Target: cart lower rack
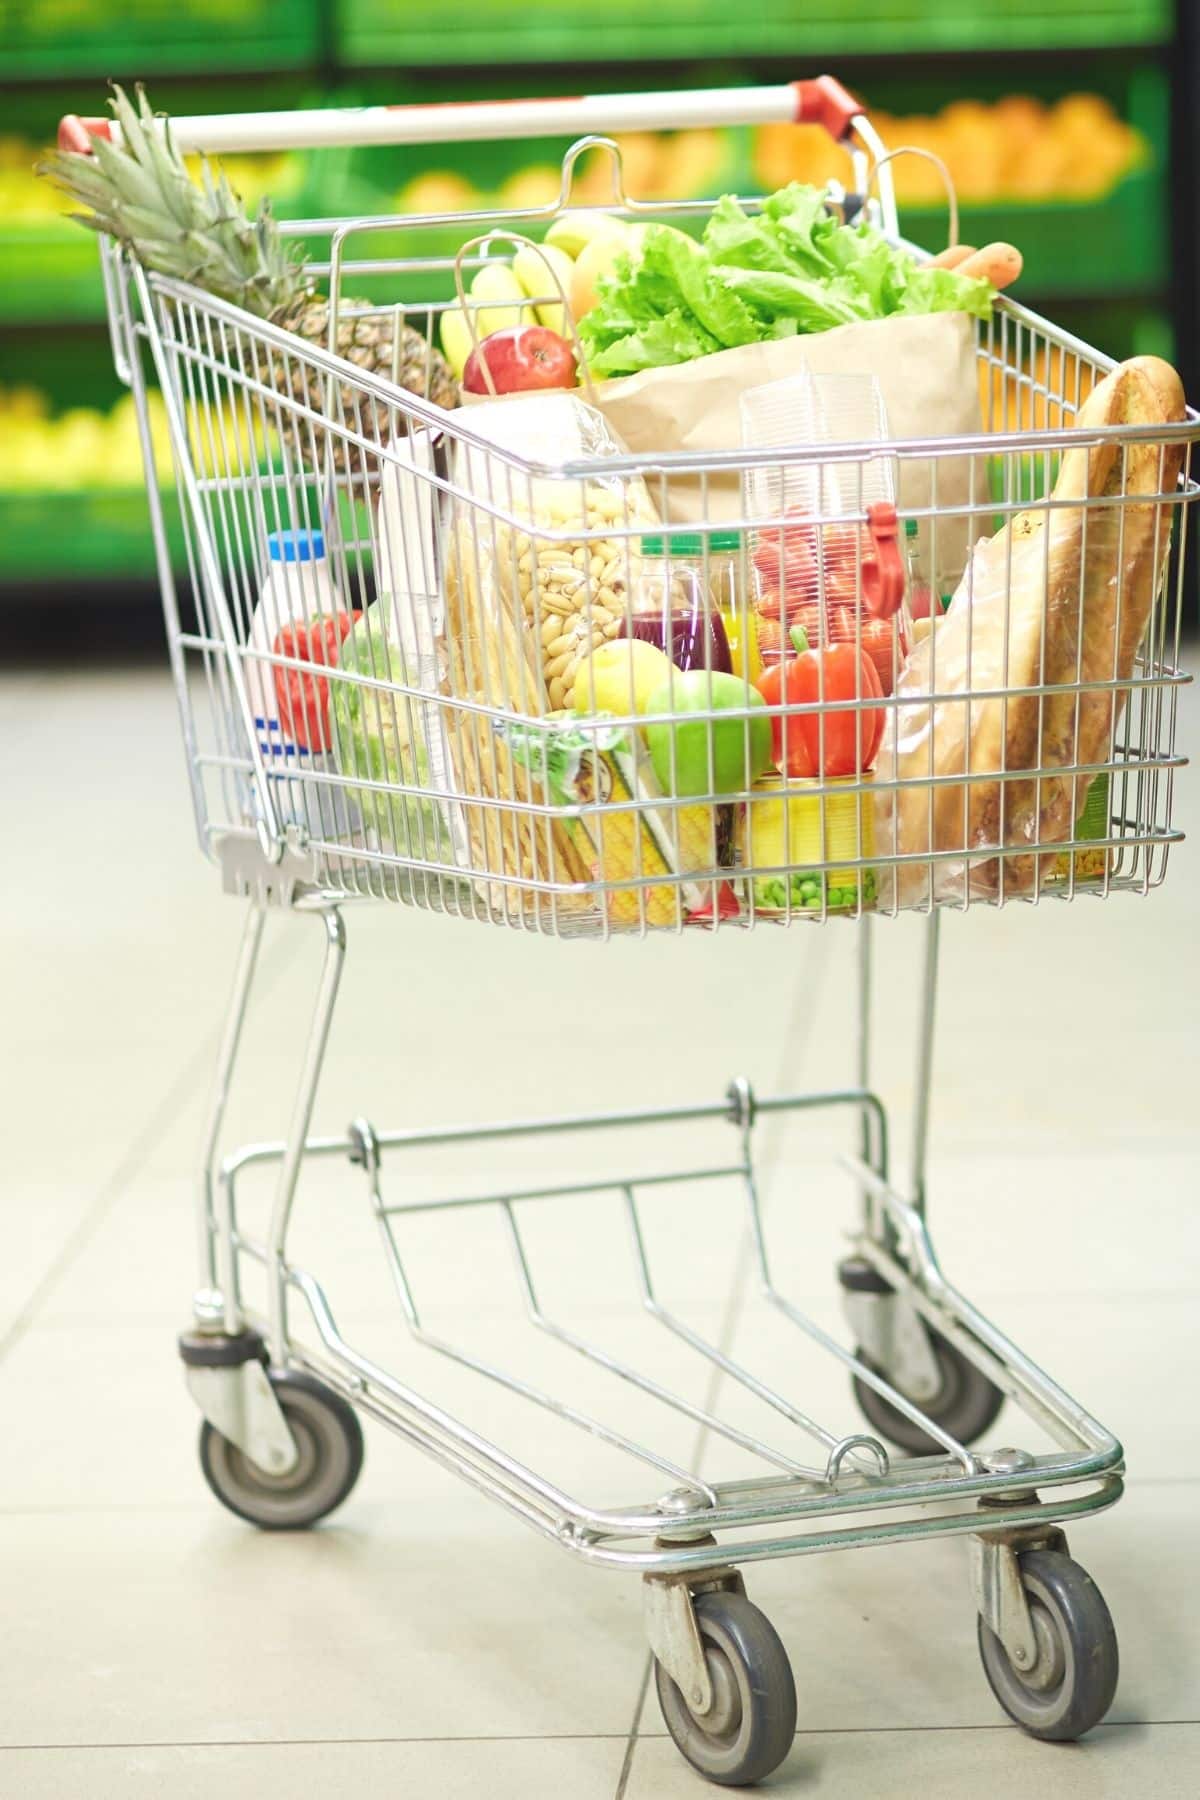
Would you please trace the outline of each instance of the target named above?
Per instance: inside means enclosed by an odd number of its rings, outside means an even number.
[[[480,321],[463,277],[493,276],[500,228],[522,240],[566,209],[582,154],[611,156],[615,213],[694,227],[701,203],[640,206],[623,197],[619,144],[588,137],[566,153],[561,204],[508,217],[322,220],[295,226],[329,295],[294,331],[102,241],[114,354],[137,399],[169,641],[200,843],[249,909],[206,1131],[197,1211],[200,1284],[181,1351],[202,1422],[201,1466],[223,1504],[268,1530],[315,1525],[350,1495],[363,1462],[362,1413],[376,1419],[575,1557],[640,1575],[660,1702],[670,1735],[698,1772],[730,1786],[764,1778],[788,1755],[798,1709],[786,1648],[746,1591],[740,1568],[757,1561],[934,1536],[966,1535],[983,1668],[1002,1708],[1035,1737],[1074,1738],[1104,1717],[1116,1689],[1117,1639],[1100,1591],[1068,1553],[1063,1526],[1120,1498],[1121,1445],[978,1311],[940,1270],[925,1207],[925,1176],[940,910],[1151,890],[1180,834],[1172,819],[1183,531],[1198,421],[1151,364],[1112,382],[1105,357],[1002,298],[986,320],[948,314],[927,341],[952,355],[945,393],[976,425],[953,432],[748,449],[627,454],[596,412],[561,394],[571,442],[511,443],[514,409],[453,407],[434,342],[456,304]],[[859,928],[858,1051],[841,1091],[758,1097],[744,1079],[692,1105],[425,1131],[378,1129],[362,1117],[337,1137],[312,1134],[313,1110],[346,950],[343,902],[374,897],[561,938],[850,918]],[[829,192],[826,207],[899,237],[888,163],[869,120],[825,77],[774,89],[177,121],[179,143],[196,150],[815,119],[854,144],[857,193]],[[222,1155],[222,1127],[267,912],[277,908],[321,923],[325,959],[287,1135]],[[836,1274],[850,1336],[820,1321],[786,1275],[756,1153],[763,1118],[815,1119],[845,1116],[860,1215]],[[292,1257],[292,1216],[304,1172],[341,1160],[357,1172],[411,1345],[411,1383],[356,1345],[338,1323],[336,1292]],[[889,1119],[868,1067],[871,917],[908,909],[926,914],[911,1166],[902,1184],[891,1166]],[[730,1347],[672,1293],[670,1206],[699,1187],[715,1193],[754,1275],[757,1315],[786,1345],[765,1359]],[[656,592],[666,654],[683,556],[696,628],[714,644],[720,591],[744,663],[718,707],[709,652],[704,696],[639,696],[603,707],[597,684],[607,645],[636,638],[634,596]],[[439,1325],[426,1310],[412,1240],[451,1219],[470,1239],[505,1241],[531,1367]],[[446,1152],[600,1142],[630,1144],[621,1168],[420,1192],[403,1174]],[[584,1261],[602,1246],[640,1327],[582,1326],[554,1292],[563,1259],[538,1245],[544,1221],[569,1218]],[[898,509],[955,602],[919,646],[894,565]],[[582,1456],[548,1473],[491,1422],[499,1415],[552,1420],[574,1447],[600,1447],[621,1486],[592,1491]],[[176,494],[161,491],[146,399],[151,369],[162,390]],[[198,618],[182,623],[164,525],[178,511]],[[785,639],[803,624],[818,673],[815,699],[790,692]],[[764,713],[749,667],[752,624],[781,684]],[[257,1170],[274,1188],[265,1228],[246,1224],[245,1187]],[[817,1408],[807,1389],[814,1367],[840,1375],[842,1400]],[[454,1405],[431,1399],[419,1372],[453,1373]],[[702,1469],[685,1436],[699,1426],[722,1466]],[[660,1146],[682,1130],[707,1149],[664,1160]],[[404,288],[384,304],[353,292],[383,277]],[[63,141],[82,150],[95,126],[71,121]],[[857,672],[835,688],[831,651]]]
[[[585,1561],[640,1573],[663,1713],[685,1756],[717,1781],[753,1782],[787,1754],[797,1709],[786,1650],[748,1597],[738,1569],[757,1560],[967,1533],[983,1665],[1002,1705],[1027,1729],[1046,1737],[1075,1737],[1108,1710],[1117,1677],[1116,1635],[1093,1582],[1067,1555],[1063,1523],[1112,1505],[1122,1493],[1123,1454],[1118,1441],[984,1318],[941,1272],[925,1214],[921,1165],[929,1087],[920,1089],[912,1192],[903,1194],[890,1174],[888,1116],[870,1087],[760,1099],[739,1079],[722,1099],[690,1106],[422,1131],[380,1132],[362,1118],[337,1138],[306,1134],[347,938],[337,908],[316,908],[325,930],[325,962],[291,1137],[214,1156],[263,927],[264,909],[252,904],[214,1094],[200,1216],[203,1286],[181,1347],[191,1390],[205,1414],[200,1457],[211,1488],[235,1513],[270,1529],[311,1526],[349,1496],[363,1462],[358,1412],[374,1417],[520,1519]],[[643,1496],[612,1507],[567,1491],[468,1420],[453,1415],[348,1342],[321,1280],[289,1259],[288,1232],[301,1167],[340,1158],[359,1170],[409,1332],[426,1353],[478,1376],[482,1417],[489,1383],[612,1449]],[[647,1222],[662,1194],[720,1183],[743,1218],[760,1304],[843,1369],[867,1428],[830,1429],[772,1372],[742,1363],[662,1299]],[[500,1218],[528,1325],[608,1377],[607,1409],[595,1412],[427,1326],[405,1251],[406,1228],[423,1215]],[[842,1159],[861,1195],[861,1222],[836,1273],[854,1346],[847,1349],[776,1282],[754,1158],[755,1124],[765,1116],[845,1113],[862,1148]],[[733,1391],[758,1403],[770,1425],[760,1429],[690,1398],[655,1367],[632,1362],[622,1340],[595,1342],[547,1305],[526,1222],[543,1207],[572,1208],[593,1227],[579,1238],[592,1256],[598,1221],[624,1228],[629,1301]],[[384,1169],[439,1149],[617,1134],[641,1145],[659,1129],[717,1126],[729,1136],[724,1160],[663,1168],[661,1158],[614,1175],[389,1201]],[[621,1425],[620,1389],[631,1386],[666,1414],[703,1426],[737,1471],[716,1480]],[[970,1447],[992,1429],[1007,1398],[1055,1448]],[[273,1176],[276,1191],[267,1233],[255,1238],[240,1221],[239,1187],[253,1169]],[[931,1054],[938,914],[929,922],[919,1057]],[[860,1020],[868,1018],[869,924],[862,924]],[[261,1309],[246,1304],[247,1276],[265,1290]]]

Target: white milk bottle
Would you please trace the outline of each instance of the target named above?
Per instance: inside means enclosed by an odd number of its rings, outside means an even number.
[[[343,840],[350,834],[347,800],[333,785],[304,779],[311,771],[334,772],[328,721],[329,683],[316,676],[266,661],[271,653],[336,665],[338,647],[355,616],[346,608],[327,557],[323,533],[317,529],[299,528],[268,533],[266,564],[247,642],[244,670],[254,728],[281,823],[300,825],[311,838]]]

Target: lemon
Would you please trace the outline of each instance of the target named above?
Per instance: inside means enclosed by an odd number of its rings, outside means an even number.
[[[657,646],[641,640],[617,638],[601,644],[580,663],[575,686],[575,711],[581,713],[611,713],[621,716],[646,712],[648,698],[670,677],[674,664]]]

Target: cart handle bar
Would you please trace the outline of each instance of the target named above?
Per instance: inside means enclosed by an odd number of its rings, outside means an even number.
[[[635,129],[664,129],[777,122],[818,124],[837,141],[844,140],[862,117],[863,108],[834,76],[825,75],[778,85],[552,98],[219,114],[171,118],[171,134],[180,151],[226,153],[342,146],[497,140],[529,137],[603,135]],[[92,136],[120,142],[120,127],[110,118],[65,115],[58,128],[58,147],[65,151],[89,154]]]

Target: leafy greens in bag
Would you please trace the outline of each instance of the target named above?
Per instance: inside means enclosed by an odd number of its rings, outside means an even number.
[[[684,362],[724,349],[900,314],[960,311],[987,318],[995,295],[990,283],[918,264],[869,225],[843,226],[828,210],[820,190],[794,183],[766,199],[761,214],[749,216],[735,198],[726,194],[716,205],[699,243],[675,227],[652,224],[602,283],[600,303],[580,321],[580,334],[594,376],[615,377]]]

